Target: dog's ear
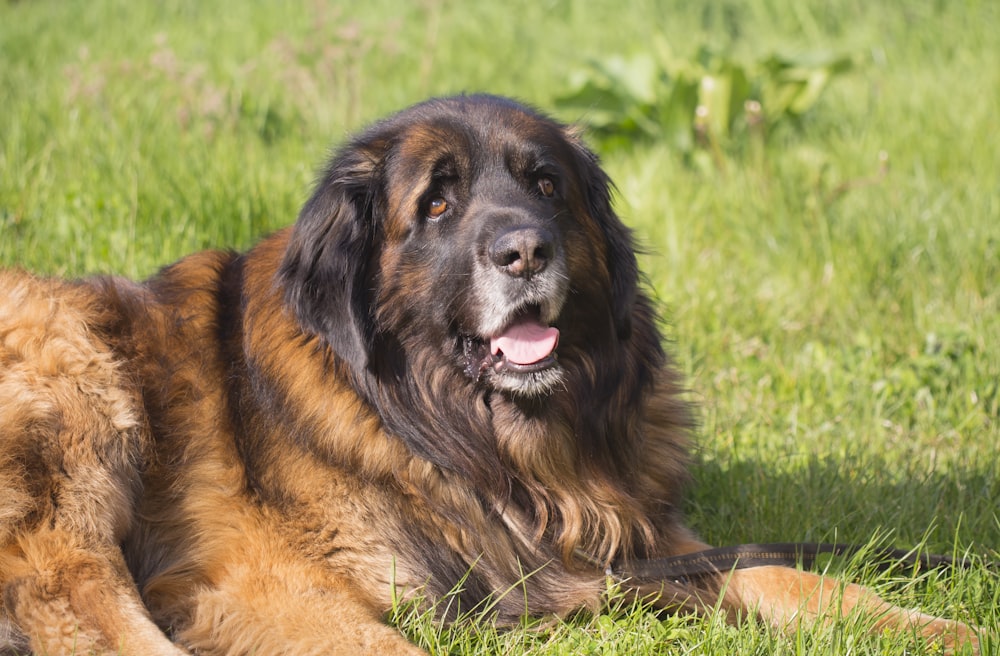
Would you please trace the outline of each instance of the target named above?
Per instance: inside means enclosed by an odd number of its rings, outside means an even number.
[[[378,182],[381,154],[379,144],[358,140],[345,148],[331,160],[312,196],[304,206],[294,227],[278,275],[278,282],[283,288],[286,302],[304,329],[322,338],[338,356],[360,373],[367,367],[376,332],[371,270],[377,240]]]
[[[583,142],[575,128],[566,128],[566,137],[574,148],[587,211],[603,230],[606,244],[606,258],[611,280],[612,308],[619,339],[628,339],[632,329],[632,312],[638,294],[639,274],[632,232],[613,211],[611,199],[614,184],[600,165],[599,159]]]

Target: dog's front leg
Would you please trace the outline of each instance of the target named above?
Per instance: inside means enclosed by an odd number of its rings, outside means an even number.
[[[264,554],[252,559],[228,564],[212,586],[204,589],[193,597],[194,610],[190,622],[176,632],[177,640],[200,655],[247,656],[261,654],[355,656],[390,654],[404,656],[426,656],[425,652],[410,644],[399,632],[382,621],[382,612],[353,585],[307,564]]]
[[[978,653],[978,639],[974,629],[963,623],[932,616],[913,610],[900,608],[885,601],[868,588],[812,573],[784,567],[766,566],[735,570],[726,575],[724,604],[745,614],[755,613],[768,623],[786,632],[794,631],[800,623],[809,624],[828,621],[858,613],[870,618],[873,631],[892,630],[913,633],[929,641],[939,641],[951,652],[961,645],[968,644]]]

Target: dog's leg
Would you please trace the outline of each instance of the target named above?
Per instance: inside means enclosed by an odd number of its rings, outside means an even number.
[[[0,555],[4,604],[11,620],[26,637],[33,653],[52,656],[82,654],[101,654],[127,656],[180,656],[186,652],[170,642],[151,620],[125,567],[124,561],[116,546],[95,547],[84,544],[78,536],[58,529],[43,529],[36,532],[23,534]]]
[[[688,584],[642,584],[635,587],[640,596],[660,596],[657,605],[664,608],[702,613],[712,612],[717,608],[725,613],[731,623],[754,616],[785,633],[794,633],[799,626],[829,622],[852,615],[870,619],[872,632],[891,630],[907,632],[921,637],[929,642],[938,641],[950,652],[967,643],[978,654],[979,644],[975,629],[963,623],[932,616],[892,605],[877,596],[871,589],[829,577],[780,566],[763,566],[726,572]],[[690,536],[674,545],[668,556],[683,555],[706,550],[709,546]]]
[[[879,597],[871,590],[860,585],[842,582],[832,578],[784,567],[767,566],[732,571],[726,578],[725,604],[732,610],[734,605],[745,614],[755,613],[772,625],[785,631],[794,631],[799,623],[811,623],[827,621],[859,612],[873,620],[872,631],[887,629],[913,633],[929,641],[939,641],[950,651],[964,644],[970,644],[978,654],[978,640],[974,629],[962,623],[937,617],[891,605]]]
[[[248,656],[258,654],[353,656],[390,654],[404,656],[425,656],[425,652],[408,642],[399,632],[382,621],[382,612],[355,588],[313,565],[288,559],[286,553],[269,549],[260,542],[246,545],[247,549],[238,562],[231,560],[212,575],[213,585],[198,593],[192,601],[193,609],[189,622],[179,628],[175,636],[179,642],[201,655]]]
[[[24,638],[36,655],[102,654],[179,656],[182,652],[161,633],[144,609],[117,544],[130,524],[147,437],[141,402],[121,362],[94,329],[106,303],[93,288],[37,278],[14,272],[0,272],[0,587],[4,608],[0,630],[12,636],[15,648]]]

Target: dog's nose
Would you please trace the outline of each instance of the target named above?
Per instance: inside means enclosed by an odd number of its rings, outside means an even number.
[[[529,277],[544,270],[554,255],[553,236],[546,230],[539,227],[517,227],[502,233],[494,241],[489,251],[489,257],[497,268],[514,277]]]

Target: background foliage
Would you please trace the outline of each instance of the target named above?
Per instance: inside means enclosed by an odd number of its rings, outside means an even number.
[[[997,147],[997,111],[1000,101],[1000,4],[987,0],[874,3],[861,0],[714,0],[709,2],[560,0],[463,3],[444,0],[343,2],[41,1],[0,3],[0,261],[60,275],[113,272],[140,277],[194,249],[243,246],[293,220],[329,147],[370,120],[430,95],[479,90],[512,95],[594,129],[591,134],[619,188],[617,208],[645,245],[644,268],[662,306],[673,350],[703,411],[695,485],[687,511],[709,542],[841,539],[995,557],[1000,543],[1000,438],[1000,151]],[[849,622],[785,639],[750,624],[734,630],[711,618],[656,620],[640,609],[618,608],[598,618],[582,617],[543,629],[498,633],[485,623],[448,630],[401,610],[395,619],[432,649],[457,653],[918,653],[904,638],[867,637]],[[998,575],[982,567],[951,575],[898,573],[883,578],[848,564],[848,573],[874,584],[896,601],[998,627]]]

